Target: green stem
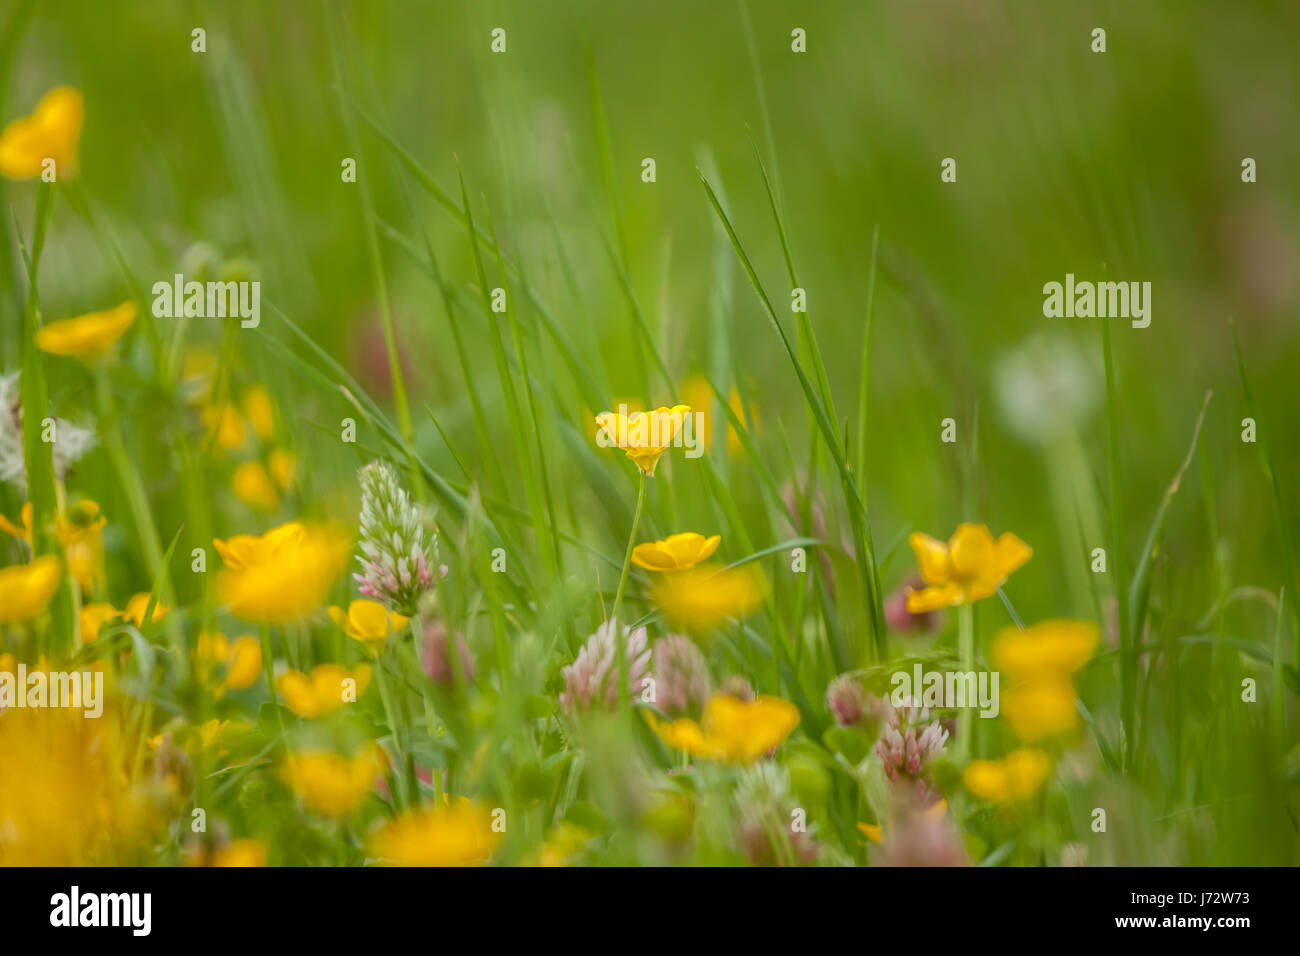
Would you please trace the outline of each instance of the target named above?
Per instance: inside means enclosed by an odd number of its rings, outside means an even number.
[[[375,663],[376,682],[379,690],[385,715],[393,740],[397,756],[398,769],[392,773],[392,795],[399,811],[404,810],[407,804],[404,791],[406,783],[407,763],[399,725],[395,717],[382,656],[376,656]]]
[[[958,606],[958,638],[959,668],[962,673],[971,673],[974,668],[974,625],[973,604],[964,603]],[[971,756],[971,737],[974,720],[974,713],[962,716],[959,723],[958,757],[963,763]]]
[[[647,474],[640,470],[637,500],[620,577],[610,618],[611,625],[615,630],[614,636],[618,678],[617,691],[620,709],[630,708],[630,702],[625,692],[628,675],[628,663],[626,659],[626,642],[622,639],[621,626],[618,617],[629,572],[638,529],[644,506],[647,486]]]

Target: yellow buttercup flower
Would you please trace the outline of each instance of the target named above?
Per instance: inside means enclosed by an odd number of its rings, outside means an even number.
[[[92,500],[82,499],[55,520],[56,533],[64,549],[70,572],[84,591],[93,592],[103,576],[104,553],[101,532],[106,523],[98,504]],[[23,505],[20,514],[21,527],[0,514],[0,529],[25,542],[30,549],[33,544],[33,505],[28,502]]]
[[[275,435],[275,418],[274,405],[266,388],[261,385],[253,385],[243,392],[243,403],[246,416],[258,437],[264,441],[270,441]]]
[[[309,675],[296,670],[288,670],[276,679],[276,689],[291,711],[301,717],[314,718],[331,713],[359,697],[369,684],[371,672],[367,664],[359,664],[351,671],[337,664],[326,663],[316,666]]]
[[[209,865],[213,867],[240,868],[249,868],[266,867],[267,849],[264,844],[255,839],[238,839],[214,852]]]
[[[408,623],[408,617],[390,611],[378,602],[362,599],[351,601],[346,612],[337,606],[329,607],[330,618],[351,637],[377,652],[382,650],[391,634],[399,633]]]
[[[703,565],[678,573],[664,576],[655,582],[652,593],[653,600],[670,621],[689,630],[707,630],[731,618],[738,618],[750,612],[762,602],[762,590],[759,578],[748,568],[724,569]]]
[[[1032,557],[1032,549],[1011,532],[1004,533],[995,541],[987,526],[965,523],[959,526],[946,544],[923,533],[915,532],[908,537],[926,587],[907,593],[907,610],[914,614],[977,601],[993,595],[1005,580]]]
[[[667,539],[637,545],[632,552],[632,561],[639,566],[649,570],[664,571],[676,571],[689,569],[710,557],[716,550],[720,542],[720,535],[707,537],[694,532],[671,534]]]
[[[30,564],[12,566],[0,570],[0,624],[17,623],[36,616],[44,611],[58,588],[62,575],[62,568],[59,559],[50,555],[35,558]]]
[[[680,404],[669,408],[664,406],[649,412],[628,412],[626,406],[621,406],[619,412],[603,412],[595,418],[601,430],[597,436],[598,443],[605,447],[612,446],[622,448],[642,472],[652,477],[659,458],[672,445],[690,410],[689,406]]]
[[[122,615],[134,623],[138,627],[142,627],[145,623],[144,616],[148,607],[150,596],[149,592],[141,592],[134,595],[129,599]],[[160,600],[155,604],[150,622],[159,621],[164,617],[168,609]]]
[[[41,350],[51,354],[74,357],[87,361],[95,360],[110,348],[132,325],[138,310],[137,302],[127,301],[109,310],[51,322],[37,331],[35,343]]]
[[[1099,643],[1099,629],[1094,622],[1069,620],[1048,620],[1024,629],[1008,628],[1002,629],[993,641],[992,656],[998,668],[1022,679],[1049,676],[1067,676],[1073,674],[1091,658]]]
[[[716,396],[707,378],[701,375],[693,375],[683,388],[683,395],[693,409],[704,409],[700,422],[699,439],[703,448],[708,449],[713,447],[715,427],[725,426],[727,451],[735,456],[743,447],[738,433],[724,414],[720,413],[715,417],[713,413]],[[727,404],[730,410],[743,427],[752,432],[755,424],[750,422],[738,389],[733,384],[729,392]]]
[[[229,689],[244,689],[256,683],[261,674],[263,663],[261,648],[258,638],[248,635],[238,637],[232,642],[220,633],[204,633],[199,636],[196,648],[200,676],[206,681],[215,667],[224,668],[224,675],[215,692],[219,696]]]
[[[1025,741],[1035,742],[1076,732],[1082,724],[1077,705],[1077,692],[1070,677],[1091,658],[1099,643],[1099,630],[1093,622],[1065,620],[1049,620],[1025,629],[1007,628],[999,632],[992,645],[992,656],[997,667],[1011,678],[1013,685],[1002,693],[1002,712],[1016,736]]]
[[[97,639],[100,630],[105,623],[118,617],[123,616],[123,612],[116,609],[111,603],[100,602],[83,605],[80,611],[80,627],[83,641],[93,641]]]
[[[217,446],[226,451],[242,448],[245,443],[246,434],[244,421],[236,408],[230,403],[215,405],[207,405],[202,409],[201,418],[209,433],[214,436]]]
[[[32,114],[12,121],[0,133],[0,175],[10,179],[27,179],[41,176],[45,159],[54,159],[57,177],[62,178],[75,172],[77,148],[84,118],[84,104],[81,92],[73,87],[58,87],[51,90],[40,100]]]
[[[974,760],[966,767],[963,777],[967,789],[977,797],[997,802],[1013,802],[1024,801],[1035,795],[1047,780],[1053,765],[1047,754],[1037,749],[1024,749],[1011,752],[1002,760]]]
[[[371,853],[384,863],[400,866],[467,866],[487,861],[502,835],[493,829],[493,819],[489,810],[463,799],[459,799],[441,807],[415,809],[405,813],[386,824],[372,836],[369,844]]]
[[[280,507],[280,494],[266,468],[261,462],[251,461],[239,465],[232,474],[231,489],[239,498],[251,507],[266,512],[274,512]]]
[[[659,720],[648,710],[643,712],[655,733],[668,745],[698,757],[725,763],[749,763],[769,752],[787,738],[799,724],[800,716],[797,707],[777,697],[761,696],[752,701],[744,701],[729,694],[721,693],[715,695],[707,702],[700,723],[685,717],[669,722]]]
[[[268,471],[278,488],[282,491],[287,491],[293,481],[296,469],[296,460],[294,454],[278,448],[271,452],[268,458]]]
[[[1077,706],[1077,693],[1069,678],[1039,679],[1021,686],[1011,687],[1001,693],[1001,713],[1018,739],[1032,743],[1073,733],[1081,727],[1081,719]]]
[[[376,745],[372,745],[350,759],[328,751],[307,751],[289,756],[280,773],[284,781],[309,809],[328,817],[339,818],[349,815],[359,808],[374,787],[377,776],[383,772],[384,762]]]
[[[225,563],[217,581],[218,595],[234,614],[246,620],[282,623],[302,617],[323,604],[331,587],[347,563],[349,547],[348,539],[331,526],[306,526],[299,522],[289,522],[260,535],[238,535],[226,540],[213,540]]]

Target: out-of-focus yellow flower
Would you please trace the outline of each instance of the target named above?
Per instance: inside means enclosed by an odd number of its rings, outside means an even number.
[[[44,611],[58,588],[62,575],[61,563],[55,556],[48,555],[38,557],[28,564],[8,567],[0,570],[0,624],[21,622],[36,616]]]
[[[978,798],[999,802],[1019,802],[1033,797],[1045,783],[1052,769],[1052,762],[1046,753],[1035,749],[1023,749],[1009,753],[1001,760],[974,760],[966,767],[963,777],[967,789]]]
[[[261,385],[252,385],[243,392],[244,411],[248,421],[259,438],[264,441],[270,441],[275,435],[275,419],[274,406],[266,388]]]
[[[1016,736],[1025,741],[1034,742],[1073,733],[1082,726],[1077,706],[1077,692],[1070,677],[1091,658],[1099,643],[1098,627],[1090,621],[1049,620],[1025,629],[1007,628],[999,632],[992,645],[992,657],[998,668],[1009,676],[1013,684],[1002,693],[1002,712]]]
[[[138,627],[142,627],[145,623],[144,616],[147,610],[150,597],[149,592],[141,592],[134,595],[129,599],[123,612],[123,616],[134,623]],[[154,607],[150,622],[155,622],[161,620],[169,609],[159,600]]]
[[[240,464],[232,474],[231,489],[239,498],[251,507],[268,513],[276,511],[280,505],[280,494],[265,466],[260,461],[251,461]]]
[[[220,633],[202,633],[198,638],[196,651],[201,679],[208,680],[215,668],[223,668],[224,672],[214,691],[220,697],[226,690],[247,688],[256,682],[260,676],[263,664],[261,648],[258,638],[248,635],[238,637],[232,642]]]
[[[856,825],[859,831],[863,833],[869,841],[878,844],[883,844],[883,829],[881,825],[858,822]],[[947,800],[940,799],[924,811],[924,816],[932,818],[942,817],[947,811]]]
[[[245,444],[246,434],[244,420],[232,403],[208,404],[202,409],[201,417],[205,426],[214,437],[218,447],[226,451],[242,448]]]
[[[350,671],[338,664],[327,663],[316,666],[309,675],[296,670],[287,670],[276,679],[276,687],[286,706],[298,716],[310,719],[334,712],[347,703],[355,701],[368,686],[371,674],[369,664],[359,664]]]
[[[1001,693],[1001,711],[1017,738],[1032,743],[1070,734],[1078,730],[1082,723],[1077,707],[1077,694],[1071,681],[1067,678],[1039,679],[1027,684],[1011,687]]]
[[[659,458],[673,443],[691,409],[686,405],[676,405],[670,408],[664,406],[649,412],[628,412],[625,406],[617,412],[604,412],[596,416],[596,422],[601,430],[597,437],[598,443],[605,447],[620,447],[646,476],[653,476]]]
[[[1032,557],[1032,549],[1011,532],[1004,533],[995,541],[987,525],[962,523],[946,543],[919,532],[912,533],[909,537],[925,587],[907,593],[907,610],[914,614],[977,601],[992,595],[1010,575]]]
[[[385,762],[374,744],[350,758],[327,751],[313,750],[290,755],[281,771],[284,781],[309,809],[328,817],[339,818],[349,815],[357,810],[373,788],[376,775],[383,772]]]
[[[127,301],[111,309],[52,322],[39,329],[36,334],[36,344],[41,350],[51,354],[78,358],[84,361],[91,361],[103,355],[132,325],[138,310],[137,302]]]
[[[633,550],[632,561],[639,566],[649,570],[664,571],[676,571],[689,569],[710,557],[716,550],[720,542],[719,534],[709,537],[693,532],[686,532],[671,535],[664,540],[639,544]]]
[[[123,616],[123,612],[116,609],[111,603],[103,602],[84,604],[80,611],[80,628],[83,641],[93,641],[97,639],[100,630],[105,623],[118,617]]]
[[[131,779],[130,772],[135,748],[124,736],[118,714],[110,705],[99,719],[86,719],[80,712],[57,708],[14,708],[0,716],[0,770],[5,785],[0,786],[0,866],[75,866],[143,864],[149,855],[144,846],[154,831],[165,827],[166,821],[146,784]]]
[[[743,701],[729,694],[719,693],[707,701],[700,723],[685,717],[667,723],[658,719],[649,711],[643,711],[653,730],[668,745],[697,757],[727,763],[749,763],[769,752],[787,738],[799,724],[800,716],[795,706],[780,698],[761,696],[752,701]]]
[[[371,853],[384,863],[401,866],[464,866],[486,862],[502,836],[494,830],[492,816],[488,810],[461,798],[441,807],[424,808],[408,811],[385,825],[372,836],[369,844]]]
[[[210,854],[201,849],[187,851],[185,859],[187,865],[193,867],[205,867],[257,868],[266,866],[267,856],[267,848],[260,840],[249,838],[235,840],[216,849]]]
[[[557,826],[538,851],[535,863],[541,867],[563,867],[592,839],[592,834],[584,828],[564,820]]]
[[[992,657],[998,668],[1011,674],[1018,679],[1042,677],[1068,676],[1078,670],[1091,658],[1099,643],[1099,630],[1094,622],[1070,620],[1048,620],[1024,629],[1006,628],[999,632],[992,645]]]
[[[75,88],[63,86],[48,91],[30,115],[11,121],[0,133],[0,175],[10,179],[30,179],[41,175],[43,162],[46,158],[55,160],[57,174],[60,178],[71,175],[76,169],[77,149],[84,117],[83,95]]]
[[[246,620],[281,623],[300,618],[323,604],[331,587],[348,562],[349,540],[332,526],[308,526],[296,521],[278,526],[262,535],[238,535],[226,540],[215,539],[214,543],[225,563],[216,583],[218,595],[234,614]]]
[[[268,470],[275,483],[282,492],[287,491],[293,482],[296,470],[296,457],[290,452],[277,448],[271,452],[268,458]]]
[[[697,374],[688,379],[683,389],[684,397],[691,408],[704,411],[700,420],[700,432],[699,439],[703,448],[708,449],[712,448],[715,424],[718,428],[725,422],[727,451],[734,456],[743,447],[738,433],[724,414],[714,415],[716,396],[707,378]],[[738,390],[733,383],[729,392],[727,406],[746,430],[754,431]]]
[[[346,612],[337,606],[330,606],[329,611],[330,618],[351,637],[376,652],[382,651],[390,635],[400,632],[408,623],[408,617],[390,611],[379,602],[363,599],[351,601]]]
[[[707,630],[730,618],[742,617],[762,603],[762,589],[755,572],[747,568],[724,569],[703,565],[676,574],[666,575],[656,581],[652,591],[653,600],[670,621],[689,630]]]
[[[84,591],[94,592],[103,576],[104,553],[101,532],[106,523],[98,504],[92,500],[82,499],[55,520],[55,531],[64,548],[70,572]],[[0,529],[26,542],[30,549],[33,544],[33,508],[31,502],[25,502],[20,513],[21,527],[0,514]]]
[[[211,867],[245,868],[266,867],[267,850],[264,844],[254,839],[242,839],[234,841],[213,853]]]

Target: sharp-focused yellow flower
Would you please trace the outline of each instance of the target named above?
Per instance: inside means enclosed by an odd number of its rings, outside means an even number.
[[[667,723],[660,720],[647,710],[643,712],[655,733],[668,745],[698,757],[726,763],[749,763],[769,752],[787,738],[800,723],[798,708],[786,701],[775,697],[761,696],[752,701],[743,701],[729,694],[715,694],[707,703],[700,723],[685,717]]]
[[[235,495],[251,507],[268,513],[276,511],[280,505],[280,494],[265,466],[260,461],[251,461],[240,464],[233,473],[231,479],[231,488]]]
[[[703,565],[676,574],[666,575],[656,581],[652,591],[653,600],[669,620],[685,629],[698,631],[707,630],[731,618],[738,618],[750,612],[762,602],[762,587],[756,573],[747,568],[724,569]]]
[[[390,635],[400,632],[408,623],[408,617],[390,611],[381,603],[360,598],[351,602],[346,612],[337,606],[329,607],[330,618],[351,637],[377,652],[382,650]]]
[[[41,350],[51,354],[74,357],[87,361],[96,359],[109,349],[132,325],[138,310],[136,302],[128,301],[108,310],[51,322],[37,331],[35,343]]]
[[[333,527],[305,525],[299,522],[289,522],[260,535],[238,535],[226,540],[213,540],[225,565],[217,578],[218,595],[234,614],[246,620],[282,623],[304,616],[323,604],[333,583],[342,572],[348,560],[349,541]]]
[[[907,610],[914,614],[977,601],[993,595],[1005,580],[1032,557],[1032,549],[1011,532],[1004,533],[995,541],[987,526],[962,523],[946,543],[919,532],[910,535],[909,542],[915,553],[925,588],[907,593]]]
[[[720,542],[719,534],[709,537],[693,532],[685,532],[671,535],[664,540],[639,544],[633,550],[632,561],[640,567],[657,571],[676,571],[689,569],[710,557],[716,550]]]
[[[80,628],[83,641],[93,641],[97,639],[100,630],[105,623],[118,617],[123,616],[123,612],[116,609],[111,603],[103,602],[84,604],[80,611]]]
[[[0,570],[0,624],[20,622],[36,616],[44,611],[58,588],[62,575],[62,568],[59,559],[50,555],[35,558],[30,564],[12,566]]]
[[[967,789],[977,797],[998,802],[1015,802],[1025,800],[1035,795],[1047,780],[1052,768],[1051,760],[1044,752],[1034,749],[1022,749],[1010,753],[1002,760],[974,760],[966,767],[963,777]]]
[[[84,118],[84,104],[81,92],[73,87],[58,87],[47,92],[30,115],[11,121],[0,133],[0,175],[10,179],[27,179],[41,176],[45,159],[54,159],[56,176],[63,178],[75,172],[77,148]]]
[[[421,808],[404,813],[374,833],[369,844],[371,853],[384,863],[400,866],[466,866],[486,862],[502,836],[494,831],[492,815],[488,810],[464,799],[458,799],[443,807]]]
[[[350,671],[338,664],[326,663],[316,666],[309,675],[296,670],[288,670],[277,678],[276,687],[286,706],[298,716],[310,719],[334,712],[347,703],[355,701],[368,686],[371,674],[368,664],[359,664]]]
[[[329,751],[307,751],[290,755],[280,773],[284,781],[309,809],[328,817],[339,818],[349,815],[358,809],[373,788],[377,774],[382,773],[385,765],[378,747],[372,744],[350,759]]]
[[[229,689],[244,689],[255,683],[260,678],[263,662],[259,639],[250,635],[239,636],[232,642],[220,633],[203,633],[198,638],[196,649],[201,679],[208,680],[215,668],[223,668],[224,672],[214,692],[219,696]]]
[[[648,476],[653,476],[659,458],[674,442],[690,412],[688,405],[676,405],[670,408],[664,406],[649,412],[628,412],[627,406],[620,406],[619,412],[604,412],[596,416],[596,422],[600,429],[596,441],[603,447],[619,447]]]
[[[146,622],[144,616],[147,610],[150,597],[149,592],[141,592],[134,595],[129,599],[123,612],[123,616],[134,623],[138,627],[142,627]],[[161,620],[169,609],[160,601],[155,604],[150,620],[152,622]]]

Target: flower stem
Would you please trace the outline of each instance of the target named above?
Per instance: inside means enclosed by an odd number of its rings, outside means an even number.
[[[974,662],[974,630],[973,607],[972,603],[964,603],[958,606],[958,640],[959,668],[963,674],[973,672]],[[969,759],[971,738],[974,720],[974,713],[962,717],[959,724],[958,757],[963,762]]]
[[[647,475],[639,471],[638,495],[622,568],[610,619],[614,634],[618,683],[616,687],[620,711],[626,708],[630,709],[630,703],[627,692],[628,664],[626,657],[626,643],[623,638],[621,625],[618,619],[636,540],[636,536],[644,506],[647,484]]]

